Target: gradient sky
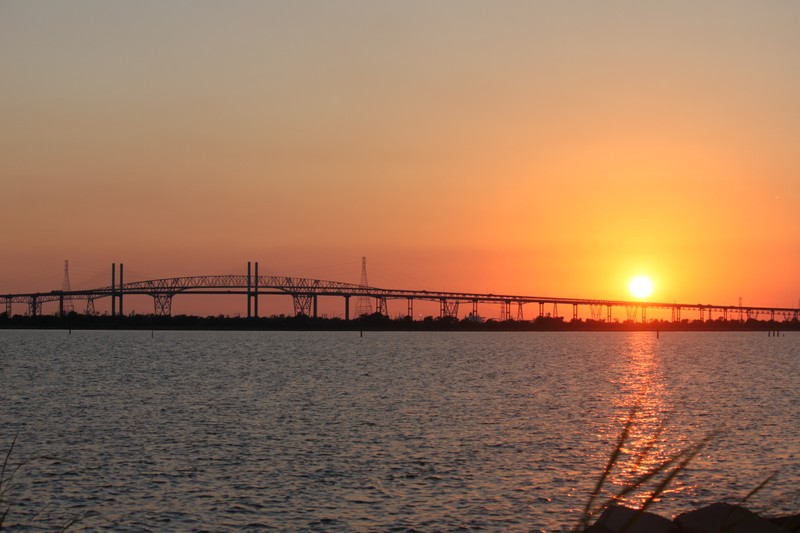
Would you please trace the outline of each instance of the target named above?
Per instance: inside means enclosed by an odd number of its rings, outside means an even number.
[[[0,7],[0,293],[60,288],[64,259],[70,260],[73,287],[107,284],[111,262],[125,262],[128,279],[243,272],[247,260],[259,261],[264,273],[358,282],[361,256],[368,257],[371,284],[378,286],[596,298],[630,298],[626,285],[633,274],[649,274],[656,284],[653,300],[698,303],[797,306],[800,295],[800,9],[795,1],[640,2],[300,1],[0,1]]]

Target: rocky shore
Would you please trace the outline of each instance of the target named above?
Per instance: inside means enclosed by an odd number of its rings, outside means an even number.
[[[736,533],[793,533],[800,532],[800,514],[775,518],[762,517],[740,506],[723,503],[716,503],[709,506],[680,514],[673,521],[659,515],[622,506],[614,505],[607,508],[592,526],[586,529],[584,533]]]

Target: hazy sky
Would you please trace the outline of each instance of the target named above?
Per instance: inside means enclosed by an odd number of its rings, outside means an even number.
[[[371,283],[378,286],[606,298],[628,297],[626,283],[637,272],[654,277],[657,300],[798,306],[800,289],[800,3],[792,1],[645,2],[377,1],[0,1],[0,292],[60,288],[64,258],[71,262],[73,286],[107,277],[111,261],[123,261],[133,277],[243,272],[246,260],[260,261],[262,272],[358,282],[361,256],[368,257]]]

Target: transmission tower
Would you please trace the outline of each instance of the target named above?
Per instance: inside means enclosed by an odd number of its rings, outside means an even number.
[[[365,295],[357,296],[356,305],[356,316],[367,315],[372,315],[372,306],[371,299]],[[362,256],[362,263],[360,285],[363,287],[368,287],[366,258]]]
[[[64,273],[62,287],[62,292],[70,292],[71,290],[69,276],[68,260],[65,260],[64,265]],[[64,304],[63,308],[65,313],[70,313],[74,311],[74,308],[71,295],[67,296],[64,296]]]

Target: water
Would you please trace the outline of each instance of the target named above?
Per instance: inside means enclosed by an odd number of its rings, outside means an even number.
[[[800,511],[800,461],[799,334],[774,338],[762,333],[645,333],[398,333],[308,332],[154,332],[23,331],[0,331],[0,450],[6,451],[17,434],[10,462],[26,461],[6,486],[10,509],[4,525],[23,524],[32,529],[51,530],[89,512],[73,529],[96,531],[217,531],[247,529],[350,531],[565,530],[573,528],[633,406],[637,405],[629,440],[606,488],[618,491],[645,469],[718,431],[651,509],[668,517],[717,500],[737,501],[773,472],[779,474],[747,503],[754,510],[777,514]],[[640,505],[646,494],[628,494],[627,503]]]

